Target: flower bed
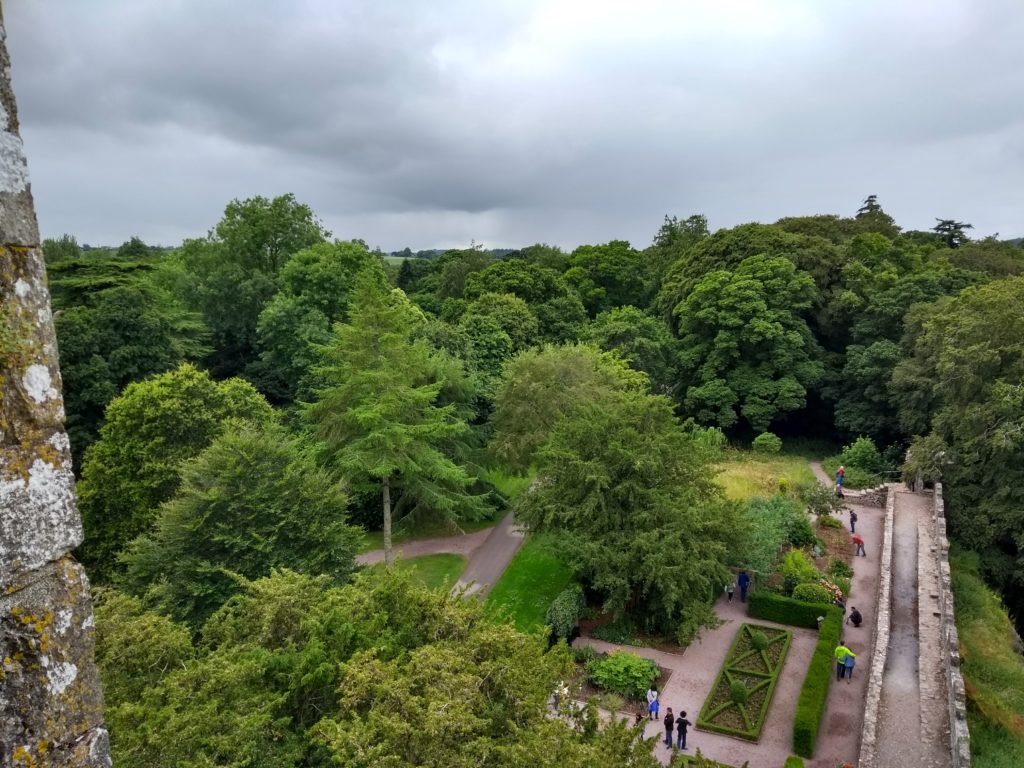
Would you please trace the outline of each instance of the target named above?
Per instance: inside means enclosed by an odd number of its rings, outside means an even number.
[[[758,625],[742,624],[697,720],[699,728],[755,741],[759,739],[777,681],[791,642],[791,633],[787,630]],[[762,649],[756,647],[760,635],[767,641]]]

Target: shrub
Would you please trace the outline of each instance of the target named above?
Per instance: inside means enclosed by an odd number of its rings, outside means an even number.
[[[594,638],[607,642],[617,644],[628,644],[633,635],[633,628],[630,622],[625,618],[620,618],[609,623],[597,626],[592,629],[590,634]]]
[[[641,698],[660,675],[660,670],[655,662],[625,651],[616,651],[603,658],[592,661],[587,668],[588,676],[592,683],[600,688],[634,698]]]
[[[827,616],[833,613],[841,614],[836,607],[828,604],[810,604],[770,592],[758,591],[750,594],[748,598],[748,615],[753,618],[759,618],[783,624],[807,628],[816,629],[818,616]]]
[[[733,703],[741,705],[746,704],[749,697],[749,691],[741,681],[737,680],[731,683],[729,693],[730,699]]]
[[[801,499],[806,505],[808,511],[816,516],[830,515],[842,509],[843,500],[837,497],[833,490],[818,482],[801,487]]]
[[[838,576],[834,576],[827,580],[822,579],[822,583],[827,589],[829,584],[833,585],[840,596],[847,597],[850,595],[851,585],[850,579]]]
[[[820,584],[808,583],[801,583],[795,587],[792,595],[793,599],[809,603],[824,604],[832,603],[834,599],[828,589]]]
[[[871,474],[877,474],[883,470],[884,464],[881,454],[871,439],[867,437],[860,436],[852,443],[844,447],[840,455],[841,463],[847,467],[852,467]]]
[[[719,619],[712,606],[706,603],[691,603],[684,611],[682,620],[676,632],[676,639],[679,645],[686,647],[699,638],[701,631],[706,628],[714,629],[722,625],[723,620]]]
[[[625,703],[625,699],[619,694],[612,692],[604,692],[597,697],[597,705],[608,712],[615,713],[622,709]]]
[[[569,638],[577,626],[585,608],[585,599],[580,585],[572,585],[557,595],[545,614],[545,623],[551,627],[555,635],[562,638]]]
[[[834,558],[830,561],[827,572],[831,577],[852,578],[854,573],[852,567],[842,559]]]
[[[843,524],[841,520],[829,514],[830,515],[824,515],[818,518],[817,523],[819,527],[822,527],[839,529],[843,528]]]
[[[783,768],[804,768],[804,761],[799,757],[795,756],[791,756],[787,758]]]
[[[576,645],[571,648],[574,661],[579,664],[587,665],[599,657],[597,650],[591,646],[587,645]]]
[[[800,550],[795,549],[787,552],[780,567],[780,573],[784,579],[787,593],[791,593],[797,585],[809,582],[816,582],[820,577],[820,573],[807,556]]]
[[[765,650],[768,646],[769,641],[766,635],[760,631],[751,631],[751,642],[754,648],[759,651]]]
[[[840,639],[842,627],[842,614],[838,609],[829,608],[819,634],[819,638],[799,695],[793,727],[793,751],[804,758],[812,758],[832,676],[832,666],[833,652]]]
[[[782,447],[782,440],[772,432],[765,432],[755,437],[752,443],[752,448],[755,453],[770,455],[778,454]]]
[[[815,540],[813,529],[810,522],[801,509],[798,516],[790,517],[788,533],[787,535],[789,543],[796,547],[803,547],[810,546]]]

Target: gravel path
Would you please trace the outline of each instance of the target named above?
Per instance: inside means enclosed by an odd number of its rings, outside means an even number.
[[[510,511],[498,525],[488,531],[487,537],[473,553],[463,574],[453,587],[453,592],[466,588],[467,594],[472,594],[484,598],[504,572],[524,541],[524,533],[514,524],[513,515]]]
[[[494,529],[493,527],[467,534],[410,541],[399,545],[394,548],[395,554],[407,559],[425,555],[446,553],[459,554],[471,558],[475,552],[479,549]],[[373,564],[384,560],[384,549],[377,549],[368,551],[357,556],[357,562],[362,565]]]

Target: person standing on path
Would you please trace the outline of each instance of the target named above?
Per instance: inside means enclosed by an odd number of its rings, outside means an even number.
[[[863,538],[858,534],[854,534],[852,537],[852,541],[855,546],[855,556],[860,555],[866,557],[865,543]]]
[[[745,603],[750,582],[750,578],[745,569],[742,569],[738,577],[738,583],[740,591],[741,602]]]
[[[727,602],[731,603],[733,599],[735,588],[735,584],[731,582],[725,586],[725,590],[727,597]]]
[[[686,750],[686,745],[687,729],[692,723],[688,720],[686,711],[682,711],[676,721],[677,735],[678,733],[677,744],[677,749]]]
[[[846,673],[846,657],[854,652],[845,646],[841,640],[840,643],[836,648],[834,653],[837,664],[837,680],[840,680],[844,678]]]
[[[857,513],[851,509],[850,512],[850,523],[851,533],[855,533],[855,526],[858,519]]]
[[[844,466],[841,465],[838,469],[836,475],[836,482],[837,486],[841,488],[843,485],[845,475],[845,471]]]
[[[648,704],[648,711],[649,717],[652,721],[658,717],[659,709],[658,693],[655,687],[652,685],[648,690],[646,696]]]
[[[848,652],[844,660],[845,672],[848,684],[852,683],[852,679],[854,668],[856,655],[851,650],[847,649]]]
[[[669,707],[663,720],[666,734],[665,741],[665,747],[672,748],[674,742],[673,735],[673,731],[675,720],[671,707]]]

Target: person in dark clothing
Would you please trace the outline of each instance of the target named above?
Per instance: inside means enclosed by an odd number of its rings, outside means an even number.
[[[847,618],[847,624],[852,623],[855,628],[859,628],[863,620],[862,614],[858,610],[856,607],[853,607],[850,614]]]
[[[666,733],[665,742],[665,746],[669,748],[673,747],[673,731],[675,720],[671,708],[668,708],[663,721]]]
[[[851,533],[855,533],[855,527],[858,517],[855,511],[851,509],[850,514],[850,523]]]
[[[738,583],[740,591],[741,602],[745,603],[750,582],[750,578],[745,569],[740,572],[738,579]]]
[[[692,723],[686,718],[687,714],[685,711],[682,711],[676,721],[676,725],[678,737],[677,742],[677,749],[686,750],[686,745],[687,729]]]

